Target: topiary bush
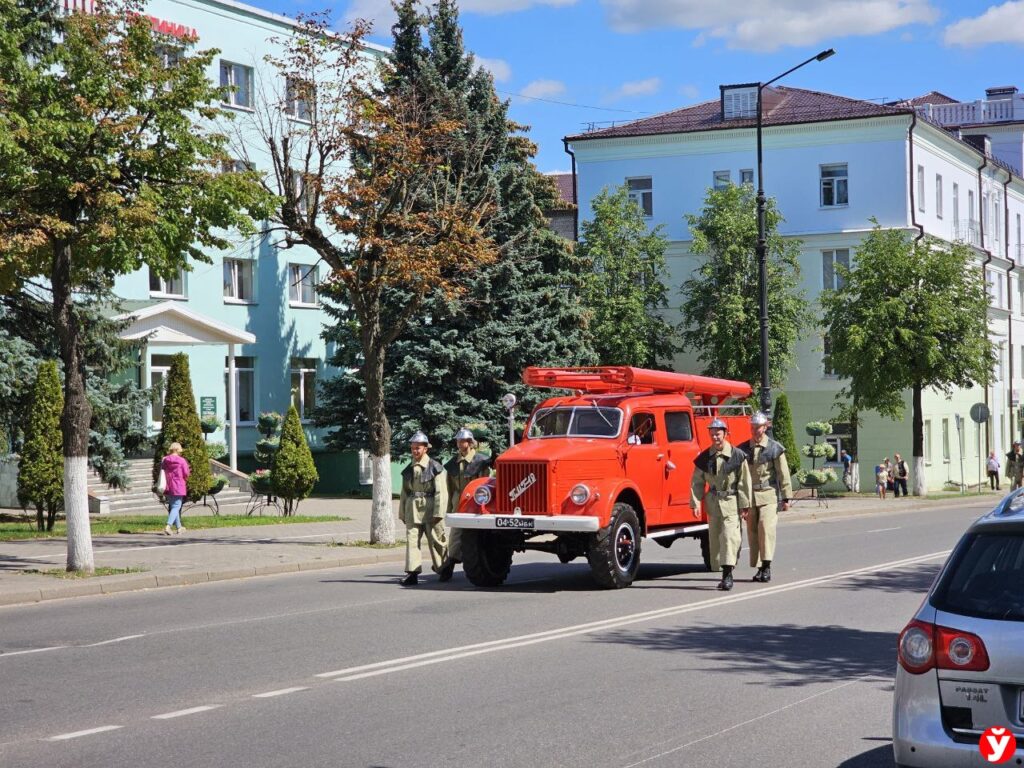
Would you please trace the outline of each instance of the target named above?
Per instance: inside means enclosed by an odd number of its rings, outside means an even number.
[[[50,360],[40,363],[32,391],[23,447],[19,466],[17,495],[23,509],[31,505],[35,506],[37,527],[40,531],[44,529],[44,509],[46,513],[45,530],[53,530],[57,511],[63,507],[63,484],[64,478],[63,445],[60,418],[63,407],[63,397],[56,361]]]
[[[168,453],[168,446],[174,442],[181,443],[184,456],[192,471],[187,482],[187,501],[197,501],[208,493],[212,480],[209,460],[191,383],[188,357],[184,354],[176,354],[173,359],[167,378],[167,386],[161,430],[156,440],[153,470],[154,485],[159,472],[161,459]]]
[[[303,431],[297,409],[292,405],[289,409],[285,418],[280,437],[280,446],[275,456],[272,483],[275,494],[284,501],[284,516],[292,516],[302,498],[306,498],[319,478]]]

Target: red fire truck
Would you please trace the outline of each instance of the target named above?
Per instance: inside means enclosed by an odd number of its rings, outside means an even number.
[[[690,509],[690,486],[695,456],[710,444],[708,425],[716,416],[729,424],[729,440],[735,445],[750,439],[749,407],[734,400],[750,397],[751,387],[744,382],[627,367],[557,368],[528,368],[523,374],[526,385],[572,392],[546,400],[531,413],[521,441],[496,458],[496,477],[476,479],[465,488],[456,513],[447,516],[448,526],[462,530],[463,568],[469,580],[477,586],[495,587],[506,581],[515,551],[537,550],[553,553],[564,563],[586,556],[596,583],[608,589],[631,585],[638,571],[643,536],[667,547],[680,538],[699,538],[705,566],[709,568],[708,525],[703,509]]]

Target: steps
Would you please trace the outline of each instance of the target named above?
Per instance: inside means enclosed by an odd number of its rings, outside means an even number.
[[[155,515],[166,514],[167,509],[152,491],[152,459],[134,459],[129,461],[128,477],[130,486],[125,490],[111,489],[94,473],[90,473],[88,487],[90,494],[107,497],[110,513],[117,515]],[[243,514],[250,499],[250,493],[228,484],[216,497],[222,514],[238,515]]]

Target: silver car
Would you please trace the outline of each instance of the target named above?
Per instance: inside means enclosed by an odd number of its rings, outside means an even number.
[[[1003,500],[997,508],[971,525],[952,553],[916,614],[900,635],[893,712],[893,742],[896,765],[935,768],[988,765],[978,747],[983,734],[990,727],[1007,728],[1017,739],[1017,752],[1003,764],[1014,766],[1024,765],[1024,491],[1019,490]]]

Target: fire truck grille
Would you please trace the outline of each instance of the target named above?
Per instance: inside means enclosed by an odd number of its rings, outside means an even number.
[[[548,514],[547,489],[548,485],[547,466],[546,462],[499,462],[497,469],[497,512],[504,514],[512,514],[518,507],[523,514]]]

